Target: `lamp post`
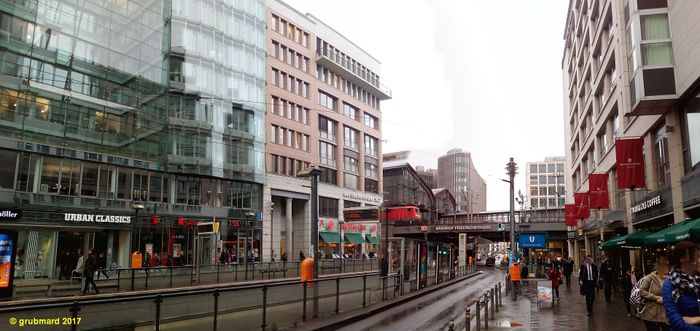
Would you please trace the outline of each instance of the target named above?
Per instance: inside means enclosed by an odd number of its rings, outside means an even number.
[[[318,271],[320,259],[318,257],[318,179],[322,172],[319,168],[310,167],[300,171],[297,176],[303,178],[311,177],[311,183],[311,242],[313,258],[314,262],[313,267],[313,279],[318,279]],[[313,316],[318,317],[318,283],[313,289],[314,300],[313,301]]]
[[[134,220],[130,223],[132,224],[131,237],[132,246],[132,250],[133,252],[135,247],[137,249],[136,250],[140,251],[140,225],[139,228],[139,234],[138,239],[136,242],[134,241],[135,229],[135,224],[137,223],[138,219],[138,214],[139,210],[143,210],[146,207],[141,204],[135,203],[131,206],[134,211]],[[129,259],[130,263],[129,267],[131,267],[132,258],[132,254],[129,254]]]
[[[514,161],[514,157],[511,157],[507,165],[506,169],[509,176],[509,181],[507,181],[510,185],[510,209],[509,213],[510,233],[510,248],[511,246],[509,264],[513,263],[516,256],[515,251],[515,223],[514,204],[515,200],[514,195],[514,178],[517,172],[517,165]]]

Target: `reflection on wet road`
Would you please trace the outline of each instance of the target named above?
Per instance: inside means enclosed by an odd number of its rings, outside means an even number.
[[[479,275],[416,299],[378,314],[372,317],[345,327],[339,330],[445,330],[450,320],[454,321],[456,330],[464,329],[465,307],[478,297],[483,295],[488,288],[492,288],[499,281],[503,281],[503,272],[499,270],[488,270],[483,274]]]

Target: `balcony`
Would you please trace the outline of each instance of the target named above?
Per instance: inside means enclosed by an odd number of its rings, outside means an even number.
[[[336,54],[327,50],[322,50],[318,49],[316,53],[316,62],[321,65],[339,74],[344,78],[349,81],[368,91],[373,94],[381,100],[392,99],[392,93],[390,89],[379,82],[378,79],[366,79],[354,72],[351,64],[344,61]]]
[[[625,116],[663,115],[671,110],[676,100],[676,93],[674,69],[672,66],[667,68],[643,68],[637,70],[630,85],[630,92],[633,105],[632,111]]]

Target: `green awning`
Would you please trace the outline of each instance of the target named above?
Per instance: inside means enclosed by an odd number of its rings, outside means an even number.
[[[628,235],[621,235],[619,234],[607,241],[601,245],[601,250],[614,250],[619,249],[619,247],[618,243],[620,239],[622,239]]]
[[[686,240],[696,242],[700,242],[700,219],[696,219],[694,220],[688,220],[672,225],[665,229],[652,234],[646,237],[643,244],[652,245],[661,245],[670,244]]]
[[[366,237],[367,242],[373,244],[380,244],[380,239],[377,237],[373,237],[369,234],[366,234],[365,239]]]
[[[319,236],[321,240],[327,243],[340,243],[340,237],[339,233],[335,232],[329,232],[319,231]]]
[[[361,234],[357,233],[345,233],[345,238],[347,242],[355,244],[361,244],[365,243],[365,241]]]
[[[625,235],[619,235],[607,241],[601,245],[601,250],[616,250],[622,248],[632,249],[636,249],[640,248],[644,243],[644,239],[648,236],[652,234],[645,231],[636,231]]]

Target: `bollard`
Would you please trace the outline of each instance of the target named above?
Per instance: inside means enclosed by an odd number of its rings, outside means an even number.
[[[502,306],[502,286],[500,282],[499,282],[497,286],[498,286],[497,297],[498,307]]]
[[[491,320],[494,320],[495,318],[495,311],[494,313],[495,306],[494,300],[495,301],[494,295],[495,297],[494,290],[495,289],[491,289],[489,294],[491,302],[490,303],[490,307],[491,309],[490,314]]]
[[[483,304],[482,302],[484,309],[484,328],[487,329],[489,328],[488,325],[489,316],[488,311],[488,299],[486,294],[484,295]]]
[[[471,322],[471,317],[470,308],[468,307],[466,308],[465,309],[465,329],[466,331],[470,331],[471,329],[471,325],[470,320]]]
[[[476,331],[480,331],[481,329],[480,317],[481,313],[480,311],[481,309],[481,304],[479,300],[477,298],[476,303]]]
[[[499,288],[500,284],[498,284],[495,286],[496,290],[494,291],[496,304],[495,306],[496,312],[499,312],[499,304],[500,306],[499,298],[499,294],[500,290]]]

